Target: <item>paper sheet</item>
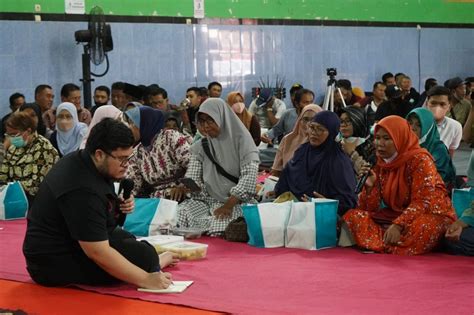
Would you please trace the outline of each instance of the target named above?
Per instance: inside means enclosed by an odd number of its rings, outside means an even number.
[[[152,289],[138,288],[137,290],[142,292],[153,293],[181,293],[187,289],[193,282],[194,281],[173,281],[173,285],[172,283],[167,289]]]

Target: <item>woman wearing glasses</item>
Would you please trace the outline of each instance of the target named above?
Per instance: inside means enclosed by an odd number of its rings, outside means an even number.
[[[192,155],[186,177],[192,179],[197,185],[198,191],[192,194],[192,198],[182,203],[178,209],[178,222],[183,227],[199,228],[208,231],[209,235],[217,236],[222,234],[231,220],[242,216],[242,210],[240,204],[252,200],[256,192],[256,183],[259,161],[258,150],[249,132],[232,111],[231,107],[222,100],[217,98],[210,98],[201,105],[197,117],[198,126],[204,133],[205,138],[201,139],[191,147]]]
[[[304,143],[308,142],[308,137],[307,128],[308,124],[318,112],[322,111],[321,107],[315,104],[311,104],[304,107],[301,113],[297,119],[295,126],[292,132],[285,136],[280,143],[275,158],[272,168],[272,175],[278,177],[279,177],[284,167],[287,163],[293,156],[298,147]]]
[[[340,117],[341,122],[339,138],[343,151],[350,157],[357,175],[361,176],[366,166],[375,164],[376,159],[375,154],[375,150],[372,137],[370,135],[365,110],[352,106],[341,109],[342,113]]]
[[[165,129],[165,118],[162,111],[145,106],[139,106],[131,109],[125,112],[125,117],[132,131],[136,142],[138,143],[134,149],[134,154],[130,161],[126,177],[132,179],[135,185],[133,192],[135,196],[161,198],[169,198],[180,201],[184,196],[175,194],[173,188],[178,186],[186,171],[188,166],[190,156],[189,145],[187,137],[175,130]]]
[[[327,111],[322,111],[314,116],[313,120],[308,125],[308,142],[300,146],[295,152],[293,157],[286,165],[275,188],[275,194],[278,196],[286,192],[291,192],[296,198],[305,200],[310,196],[340,200],[338,212],[342,216],[348,209],[353,208],[356,204],[356,196],[355,192],[356,182],[356,178],[352,164],[349,158],[342,150],[340,146],[335,139],[339,131],[340,125],[339,118],[335,113]]]
[[[30,202],[34,198],[44,177],[59,158],[58,153],[48,140],[36,132],[37,125],[37,121],[26,112],[15,112],[9,118],[6,123],[6,132],[5,137],[10,143],[0,170],[0,182],[4,184],[15,181],[20,182]]]

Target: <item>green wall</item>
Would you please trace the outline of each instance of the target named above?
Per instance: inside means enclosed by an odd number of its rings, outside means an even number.
[[[474,24],[474,0],[205,0],[206,17],[213,18],[241,18],[274,19],[321,20],[356,21],[442,23],[453,23]],[[100,5],[107,14],[116,15],[149,16],[193,17],[193,0],[85,0],[87,11],[95,5]],[[42,13],[64,13],[64,0],[0,0],[0,12],[10,12],[33,13],[35,4],[40,4],[42,8]]]

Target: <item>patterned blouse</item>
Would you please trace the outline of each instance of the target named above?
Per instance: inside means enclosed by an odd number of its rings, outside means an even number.
[[[26,147],[20,148],[16,148],[12,144],[6,152],[0,171],[0,182],[4,184],[10,182],[19,181],[27,194],[31,196],[35,196],[43,179],[50,169],[59,159],[58,153],[49,141],[41,135],[35,134],[33,139]]]
[[[406,206],[404,210],[392,223],[405,227],[410,224],[419,214],[436,214],[454,218],[454,211],[443,181],[437,171],[436,167],[430,157],[424,154],[416,154],[413,158],[407,161],[407,179],[410,189],[410,193],[404,197],[403,204]],[[377,180],[376,184],[367,197],[365,188],[360,196],[358,208],[371,212],[374,216],[380,209],[383,201],[381,191],[388,178],[388,172],[380,169],[376,168]]]
[[[130,161],[126,177],[132,179],[135,185],[133,192],[135,196],[143,197],[168,198],[170,189],[179,185],[179,181],[184,175],[188,166],[190,155],[190,145],[186,136],[174,130],[163,130],[153,139],[151,148],[147,149],[140,143],[134,150],[134,155]]]

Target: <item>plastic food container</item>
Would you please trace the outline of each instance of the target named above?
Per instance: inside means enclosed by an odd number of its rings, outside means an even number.
[[[159,252],[163,252],[168,251],[173,252],[179,254],[179,259],[184,260],[194,260],[206,258],[208,245],[206,244],[197,243],[185,241],[181,242],[170,243],[160,246]]]
[[[176,228],[178,229],[173,229],[171,230],[171,234],[184,237],[186,239],[195,239],[201,237],[203,232],[205,232],[200,229],[194,228]]]

